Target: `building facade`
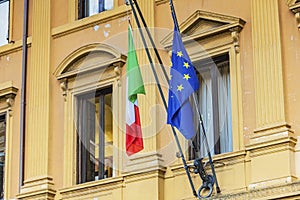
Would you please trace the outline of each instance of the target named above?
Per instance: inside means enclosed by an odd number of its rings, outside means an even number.
[[[0,0],[0,187],[1,199],[69,199],[118,200],[145,199],[154,200],[195,199],[185,171],[171,127],[166,124],[166,111],[138,30],[138,26],[131,7],[122,0]],[[300,82],[298,77],[300,62],[300,0],[294,0],[187,0],[173,0],[183,41],[198,76],[200,85],[192,105],[195,112],[201,115],[221,192],[213,191],[211,199],[300,199],[300,121],[298,116],[300,112]],[[132,24],[135,45],[147,95],[138,95],[144,146],[141,152],[128,156],[125,149],[126,111],[126,69],[128,24]],[[168,78],[174,25],[168,0],[138,0],[139,5],[161,56]],[[196,116],[194,120],[196,135],[192,140],[187,140],[176,130],[196,191],[203,184],[198,174],[193,173],[193,161],[198,158],[209,161],[203,130]],[[151,46],[148,42],[160,85],[166,100],[168,97],[168,83]],[[206,164],[207,173],[211,174],[211,168]]]

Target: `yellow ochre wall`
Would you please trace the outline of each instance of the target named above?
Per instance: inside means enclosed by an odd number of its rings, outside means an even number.
[[[137,27],[130,6],[125,5],[123,0],[115,0],[113,10],[103,12],[80,20],[76,18],[77,0],[28,0],[27,73],[24,174],[24,182],[19,189],[20,122],[22,55],[23,15],[23,1],[11,0],[10,33],[10,43],[0,47],[0,113],[7,112],[5,187],[5,199],[62,199],[133,200],[137,199],[162,200],[182,200],[197,199],[192,192],[180,158],[176,157],[177,148],[170,127],[165,124],[166,116],[138,31],[134,31],[135,43],[147,94],[139,97],[139,101],[145,149],[141,152],[129,157],[125,154],[125,77],[127,46],[127,30],[129,17],[134,29]],[[214,156],[216,173],[221,190],[220,195],[215,191],[210,199],[296,199],[300,198],[300,103],[300,91],[298,74],[300,73],[300,2],[295,0],[174,0],[177,17],[181,29],[195,41],[184,43],[194,62],[197,58],[198,47],[203,47],[211,56],[221,52],[230,53],[232,91],[234,151]],[[73,97],[80,91],[88,91],[89,85],[100,87],[109,84],[113,85],[114,149],[115,177],[81,184],[75,183],[76,150],[74,120],[74,104]],[[170,60],[169,54],[173,24],[168,0],[138,0],[146,21],[154,37],[165,66],[169,66]],[[97,69],[89,77],[65,75],[65,71],[79,70],[83,65],[75,60],[94,50],[102,50],[115,56],[104,71]],[[194,33],[187,28],[195,26],[192,22],[204,17],[210,31]],[[198,175],[191,175],[197,191],[202,183]],[[186,158],[188,145],[187,141],[178,133]],[[167,84],[160,72],[159,80],[167,97]],[[219,27],[211,27],[213,23],[225,25],[224,30]],[[194,161],[187,161],[189,166]],[[212,173],[208,166],[207,171]]]

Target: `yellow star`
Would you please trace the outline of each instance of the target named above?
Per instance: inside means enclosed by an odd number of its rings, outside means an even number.
[[[170,75],[170,81],[172,79],[172,75]]]
[[[170,63],[170,67],[173,67],[173,64],[171,60]]]
[[[192,77],[189,76],[189,74],[184,74],[184,77],[183,78],[187,80]]]
[[[177,86],[177,91],[181,91],[185,88],[181,85],[183,84]]]
[[[182,51],[178,51],[180,52],[177,52],[177,56],[180,57],[182,57],[183,56]]]
[[[187,69],[190,67],[188,62],[184,62],[184,67]]]

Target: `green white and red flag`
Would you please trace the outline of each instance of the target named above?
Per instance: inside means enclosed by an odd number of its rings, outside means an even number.
[[[128,54],[126,66],[126,125],[126,152],[129,156],[140,151],[144,148],[143,141],[138,103],[138,99],[137,98],[138,94],[145,94],[144,84],[142,78],[137,58],[136,51],[133,40],[132,30],[129,24],[128,31]]]

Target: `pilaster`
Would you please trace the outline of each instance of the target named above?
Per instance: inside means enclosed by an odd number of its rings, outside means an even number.
[[[245,147],[250,151],[251,167],[251,179],[249,187],[250,190],[259,188],[293,181],[295,177],[295,150],[294,146],[297,141],[291,128],[286,122],[285,110],[284,103],[282,54],[281,49],[280,26],[278,0],[251,0],[252,27],[253,57],[254,63],[255,100],[256,110],[256,128],[250,139],[250,144]],[[276,173],[271,173],[268,169],[276,167]]]
[[[49,136],[50,132],[49,128],[50,120],[50,85],[49,81],[50,67],[50,41],[51,37],[50,22],[50,0],[33,0],[32,17],[32,36],[31,61],[28,66],[28,76],[30,81],[28,83],[28,92],[26,116],[27,120],[26,126],[25,149],[24,184],[18,197],[20,199],[52,199],[54,195],[53,184],[51,176],[49,176]]]
[[[275,125],[281,124],[282,126],[286,126],[285,120],[284,103],[283,83],[282,66],[282,55],[281,50],[280,35],[278,1],[276,0],[266,0],[264,1],[256,0],[251,1],[252,21],[252,33],[253,49],[255,88],[256,112],[256,125],[257,129],[256,133],[261,133],[265,132],[265,127],[271,127]]]

